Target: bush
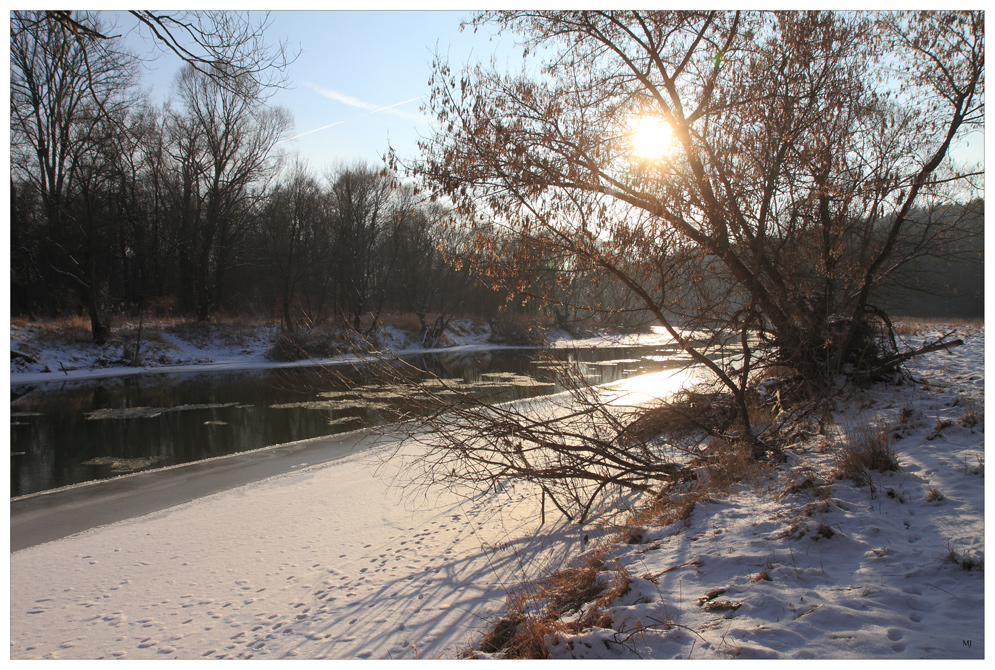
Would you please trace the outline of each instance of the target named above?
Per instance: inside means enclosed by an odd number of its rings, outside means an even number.
[[[534,320],[528,316],[511,314],[506,311],[501,311],[498,316],[489,320],[492,342],[515,346],[527,346],[536,344],[543,338]]]
[[[288,331],[281,331],[276,334],[272,345],[266,354],[271,360],[283,362],[332,357],[349,348],[347,340],[340,331],[325,331],[304,327],[298,327]]]

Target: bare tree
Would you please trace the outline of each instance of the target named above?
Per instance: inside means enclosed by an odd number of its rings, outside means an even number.
[[[249,82],[266,90],[283,85],[285,68],[297,57],[289,52],[285,41],[270,46],[264,36],[270,25],[269,12],[254,20],[248,12],[215,11],[199,11],[128,10],[128,14],[136,21],[136,28],[148,35],[159,50],[170,52],[194,69],[213,80],[220,86],[237,92]],[[50,10],[36,13],[29,18],[12,25],[12,34],[41,27],[60,33],[63,39],[72,39],[92,50],[112,50],[111,42],[122,36],[93,24],[88,13],[65,10]],[[82,64],[86,70],[91,66],[87,56]]]
[[[362,330],[361,318],[373,309],[380,298],[383,276],[381,270],[383,245],[390,225],[403,211],[404,205],[398,202],[396,185],[392,177],[361,164],[350,168],[344,168],[329,176],[330,186],[330,202],[333,212],[334,242],[337,253],[335,272],[338,295],[338,310],[344,322],[357,332]]]
[[[283,109],[265,107],[260,96],[263,87],[244,84],[236,89],[219,86],[215,80],[201,74],[191,67],[184,70],[177,76],[176,87],[182,108],[168,112],[172,157],[177,168],[173,185],[174,200],[178,203],[182,245],[181,258],[193,289],[190,299],[199,320],[205,321],[218,300],[217,292],[234,257],[235,248],[245,235],[263,182],[274,174],[278,158],[272,149],[292,124]]]
[[[509,11],[480,14],[473,27],[491,23],[522,36],[528,53],[545,55],[540,67],[510,74],[481,64],[456,71],[440,58],[436,62],[428,108],[437,120],[435,132],[422,143],[423,159],[412,167],[474,232],[469,260],[517,299],[526,296],[607,314],[633,308],[610,291],[564,290],[571,276],[597,278],[589,286],[620,287],[667,332],[686,360],[706,371],[721,392],[689,393],[660,412],[658,429],[693,426],[684,455],[641,437],[628,415],[578,379],[570,402],[552,413],[511,406],[489,407],[442,393],[430,418],[431,434],[412,433],[426,448],[414,453],[407,469],[431,481],[482,487],[513,477],[536,481],[567,515],[583,518],[596,497],[612,489],[641,489],[687,475],[680,467],[708,434],[756,459],[780,450],[792,420],[807,406],[782,403],[773,411],[756,390],[763,369],[789,371],[795,389],[830,391],[843,375],[865,380],[893,369],[912,354],[896,350],[887,315],[873,303],[876,293],[911,257],[935,249],[938,236],[956,234],[964,219],[934,214],[977,195],[983,169],[960,164],[950,148],[984,123],[984,26],[981,12],[890,13],[661,11],[657,12],[573,12]],[[566,275],[557,281],[533,281],[544,267]]]
[[[11,62],[11,105],[12,161],[16,171],[39,193],[48,225],[47,234],[60,251],[59,259],[49,259],[49,267],[62,277],[69,278],[79,292],[80,301],[89,315],[94,342],[104,344],[111,332],[103,307],[101,293],[101,254],[107,247],[104,213],[97,204],[101,189],[97,182],[109,178],[107,148],[114,124],[120,123],[132,101],[131,89],[134,84],[135,58],[125,52],[106,50],[91,54],[87,40],[69,37],[55,24],[38,20],[38,14],[18,12],[12,13]],[[86,22],[99,30],[99,25],[87,17]]]
[[[267,242],[267,254],[275,274],[282,311],[282,326],[286,332],[292,331],[301,319],[309,325],[318,325],[322,320],[326,299],[331,292],[329,265],[335,261],[330,255],[331,219],[327,196],[318,181],[299,160],[291,169],[287,176],[268,196],[261,215],[261,223]]]
[[[414,167],[471,222],[492,221],[526,243],[491,267],[511,289],[519,288],[528,262],[543,253],[565,254],[574,267],[612,275],[632,293],[694,361],[708,368],[735,397],[744,437],[754,434],[746,401],[755,368],[775,363],[791,367],[808,383],[830,383],[838,373],[874,370],[887,356],[874,325],[881,313],[872,303],[874,292],[905,260],[895,254],[904,239],[923,230],[910,224],[925,197],[948,202],[971,196],[982,170],[957,164],[950,147],[984,122],[984,31],[981,12],[878,13],[786,12],[506,12],[479,15],[475,27],[489,22],[522,35],[529,51],[552,54],[538,75],[506,74],[479,65],[455,74],[441,59],[436,65],[429,107],[438,120],[437,132],[423,143],[424,160]],[[673,150],[650,160],[639,156],[637,125],[654,119],[673,137]],[[727,346],[733,337],[742,353],[722,363],[709,358],[709,348]],[[477,228],[479,248],[498,247],[491,223]]]

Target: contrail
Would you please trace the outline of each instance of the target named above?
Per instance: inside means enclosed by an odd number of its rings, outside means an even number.
[[[367,110],[373,113],[389,110],[400,105],[405,104],[420,99],[420,97],[411,99],[398,103],[386,106],[379,106],[339,92],[334,90],[322,87],[310,82],[305,82],[306,85],[316,92],[325,97],[345,104]],[[420,120],[421,116],[398,110],[390,113],[399,116],[415,120]]]
[[[421,96],[402,101],[391,105],[379,107],[353,97],[328,89],[323,88],[308,82],[307,85],[320,94],[348,105],[368,110],[369,115],[389,110],[402,105],[421,99]],[[280,141],[285,142],[297,139],[301,137],[345,123],[343,120],[310,130]],[[394,111],[395,115],[420,121],[420,116],[404,112]]]
[[[292,137],[281,140],[276,143],[290,141],[334,126],[341,125],[345,121],[339,121],[334,123],[330,124],[314,129],[299,134]]]

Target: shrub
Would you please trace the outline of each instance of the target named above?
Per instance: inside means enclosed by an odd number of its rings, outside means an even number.
[[[518,346],[534,345],[542,339],[533,318],[526,316],[512,314],[506,311],[502,310],[497,317],[491,319],[489,323],[491,330],[491,339],[496,343]]]
[[[305,327],[299,327],[289,331],[280,331],[274,337],[272,345],[266,355],[271,359],[275,361],[294,361],[315,358],[327,358],[339,354],[346,346],[342,333],[335,331],[322,331]]]
[[[976,555],[976,553],[966,549],[959,553],[957,551],[950,540],[947,541],[947,553],[944,560],[959,567],[965,571],[970,571],[975,570],[979,572],[984,572],[984,559],[982,555]]]

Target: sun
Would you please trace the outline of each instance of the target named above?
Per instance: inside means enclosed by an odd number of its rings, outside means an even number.
[[[673,143],[673,130],[670,124],[659,117],[653,116],[638,116],[632,126],[630,137],[634,154],[641,158],[648,159],[657,159],[665,157],[670,153]]]

